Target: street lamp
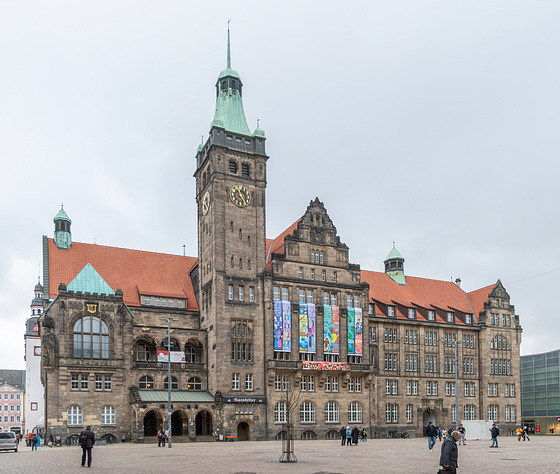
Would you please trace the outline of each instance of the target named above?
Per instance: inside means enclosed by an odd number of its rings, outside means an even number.
[[[168,448],[172,448],[172,440],[171,417],[172,416],[171,409],[171,385],[172,387],[171,378],[171,361],[170,350],[171,346],[170,339],[170,325],[171,321],[178,321],[178,318],[168,317],[170,318],[160,318],[161,321],[167,321],[168,325],[167,351],[168,353]]]

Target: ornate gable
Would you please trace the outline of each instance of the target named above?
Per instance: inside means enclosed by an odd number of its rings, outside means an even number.
[[[509,300],[510,298],[509,294],[508,294],[500,280],[498,280],[495,286],[489,294],[489,297],[504,299]]]

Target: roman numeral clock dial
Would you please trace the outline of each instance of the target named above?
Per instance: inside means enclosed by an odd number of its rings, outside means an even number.
[[[248,206],[251,200],[251,195],[245,186],[241,185],[234,185],[230,190],[230,198],[233,203],[237,206],[242,208]]]

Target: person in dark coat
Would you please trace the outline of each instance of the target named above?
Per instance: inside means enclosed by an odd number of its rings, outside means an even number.
[[[436,427],[432,424],[434,423],[430,421],[425,431],[425,437],[427,437],[428,441],[429,452],[433,450],[432,449],[436,442],[436,438],[437,432]]]
[[[82,463],[81,461],[82,466],[85,466],[86,458],[87,453],[87,459],[88,467],[91,467],[92,459],[92,449],[95,443],[95,436],[92,430],[91,431],[91,426],[87,425],[86,430],[83,430],[80,434],[80,443],[83,451],[82,456]]]
[[[493,427],[489,430],[491,431],[492,443],[491,448],[494,447],[498,448],[498,443],[497,438],[499,435],[499,429],[495,423],[491,426]]]
[[[450,436],[445,439],[442,445],[441,449],[441,453],[439,463],[442,468],[447,472],[454,474],[457,472],[458,464],[458,452],[457,441],[462,437],[458,431],[453,431]]]
[[[341,441],[341,445],[344,446],[346,442],[346,428],[343,426],[340,430]]]
[[[352,443],[355,445],[359,444],[358,443],[359,437],[359,429],[356,427],[354,427],[351,432]]]

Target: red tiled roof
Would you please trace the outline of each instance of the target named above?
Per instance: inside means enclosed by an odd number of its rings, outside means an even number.
[[[385,305],[397,305],[397,319],[407,319],[407,315],[398,309],[398,305],[409,308],[416,307],[427,309],[439,309],[443,311],[451,311],[463,313],[472,313],[467,294],[453,282],[442,281],[416,277],[406,276],[406,285],[399,285],[386,273],[361,270],[361,279],[370,285],[369,297],[374,302],[379,302]],[[437,322],[445,322],[439,315],[435,317]],[[455,322],[461,324],[461,321],[457,318]]]
[[[296,221],[282,233],[277,237],[271,241],[267,240],[267,258],[266,267],[271,270],[271,257],[273,253],[285,254],[284,241],[285,237],[293,233],[296,229],[298,224],[302,218],[300,218]]]
[[[484,308],[484,303],[488,301],[488,296],[497,284],[493,284],[476,290],[469,293],[468,294],[474,313],[477,319],[479,314]]]
[[[68,250],[59,250],[52,238],[48,240],[49,264],[49,296],[53,299],[58,293],[58,284],[63,283],[68,285],[89,262],[99,274],[113,290],[120,288],[123,292],[124,301],[128,306],[140,306],[139,294],[183,298],[187,297],[187,310],[198,311],[189,272],[197,263],[197,258],[112,247],[74,242]]]

